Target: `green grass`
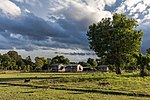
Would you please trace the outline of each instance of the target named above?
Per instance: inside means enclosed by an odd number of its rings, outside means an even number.
[[[119,99],[125,100],[129,99],[144,100],[150,100],[150,76],[149,76],[142,78],[138,76],[138,73],[124,73],[121,75],[117,75],[114,73],[61,73],[12,73],[6,72],[8,73],[1,73],[0,76],[0,100],[8,100],[12,99],[16,100],[31,100],[29,99],[38,100],[48,100],[46,99],[53,100],[121,100]],[[30,79],[32,80],[28,83],[24,83],[24,79]],[[109,85],[104,86],[99,83],[103,83],[108,81]]]

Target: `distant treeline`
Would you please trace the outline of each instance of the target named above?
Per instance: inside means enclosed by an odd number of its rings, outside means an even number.
[[[69,59],[64,57],[65,56],[56,56],[53,58],[36,57],[35,57],[34,61],[32,61],[30,56],[25,57],[27,58],[22,58],[21,55],[19,55],[17,51],[10,51],[2,55],[1,53],[0,56],[0,70],[15,70],[30,71],[37,71],[46,70],[53,64],[61,63],[66,65],[70,64],[74,64],[76,63],[80,64],[85,67],[94,67],[94,69],[97,65],[97,63],[94,59],[90,58],[86,61],[88,62],[70,62],[70,60]]]
[[[79,64],[83,66],[84,67],[91,67],[95,69],[96,70],[100,69],[99,68],[98,66],[103,65],[108,65],[109,69],[113,71],[114,69],[115,71],[116,67],[115,65],[110,65],[109,62],[108,62],[104,59],[96,59],[88,58],[86,62],[69,62],[71,61],[67,58],[63,56],[58,56],[58,55],[52,58],[36,57],[35,56],[34,61],[32,61],[30,56],[25,57],[27,58],[22,58],[21,55],[19,55],[17,51],[10,51],[2,55],[1,53],[0,56],[0,70],[11,70],[28,71],[37,71],[48,70],[51,66],[52,64],[56,64],[60,63],[65,65],[72,64]],[[132,63],[128,63],[121,65],[121,68],[127,70],[125,69],[130,70],[135,70],[140,69],[140,68],[136,62],[135,58],[129,62],[131,62]]]

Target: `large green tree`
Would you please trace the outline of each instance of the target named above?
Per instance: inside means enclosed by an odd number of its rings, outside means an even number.
[[[64,57],[65,56],[57,56],[53,58],[52,57],[51,64],[63,63],[61,64],[69,64],[70,62],[70,60],[69,59]]]
[[[108,62],[111,64],[115,64],[116,68],[116,72],[117,74],[121,74],[121,70],[120,68],[121,64],[125,62],[125,60],[127,60],[129,55],[131,55],[136,52],[139,52],[140,50],[141,42],[143,34],[144,33],[140,30],[135,30],[135,29],[138,25],[137,21],[135,19],[131,18],[127,18],[126,15],[122,14],[114,14],[112,18],[104,18],[99,22],[96,24],[90,25],[87,34],[90,45],[90,48],[94,50],[99,58],[100,56],[101,60],[102,58],[107,59],[107,63]]]

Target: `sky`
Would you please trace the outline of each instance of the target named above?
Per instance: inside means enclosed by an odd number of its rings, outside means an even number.
[[[126,14],[130,18],[134,18],[138,21],[139,25],[136,29],[142,29],[145,34],[144,35],[141,49],[144,53],[146,49],[150,47],[149,45],[150,41],[150,35],[149,31],[150,27],[150,0],[0,0],[0,53],[5,53],[10,50],[15,50],[19,52],[24,58],[29,55],[33,58],[36,56],[42,56],[50,58],[59,55],[63,55],[67,57],[72,61],[84,61],[90,57],[93,58],[97,58],[93,51],[89,49],[89,46],[86,34],[88,29],[88,26],[92,24],[92,23],[96,23],[105,17],[111,17],[115,13],[122,13]]]

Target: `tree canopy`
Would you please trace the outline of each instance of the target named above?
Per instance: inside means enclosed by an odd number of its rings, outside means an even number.
[[[51,65],[52,64],[62,63],[63,64],[69,64],[70,62],[70,60],[69,59],[64,57],[65,56],[57,56],[53,58],[36,57],[35,58],[34,60],[36,61],[34,62],[33,63],[30,56],[27,56],[25,59],[20,56],[22,55],[19,55],[17,51],[8,51],[8,52],[2,55],[1,53],[0,56],[0,70],[15,70],[30,71],[37,71],[48,70],[48,69]]]
[[[51,64],[61,63],[64,64],[69,64],[70,62],[70,60],[69,59],[64,57],[65,56],[57,56],[53,58],[52,57]]]
[[[145,70],[146,70],[146,66],[145,68],[146,65],[148,68],[150,61],[150,55],[149,54],[145,55],[144,55],[141,53],[137,54],[134,54],[135,59],[136,57],[137,63],[137,64],[140,68],[140,76],[145,77],[143,76],[147,76],[148,72],[147,74]]]
[[[149,47],[146,51],[147,54],[150,54],[150,49]]]
[[[98,57],[99,57],[102,59],[106,59],[106,61],[110,64],[115,64],[116,66],[116,72],[117,74],[121,74],[120,65],[129,59],[130,55],[134,54],[135,52],[139,52],[140,50],[141,43],[143,34],[144,34],[141,30],[137,30],[135,29],[138,25],[137,21],[135,19],[131,18],[127,18],[126,15],[122,14],[114,14],[112,18],[104,18],[99,22],[96,25],[95,23],[89,26],[89,29],[87,33],[88,38],[90,46],[91,49],[94,50]]]
[[[87,63],[88,63],[92,66],[96,67],[97,66],[97,62],[93,59],[92,58],[88,58]]]

